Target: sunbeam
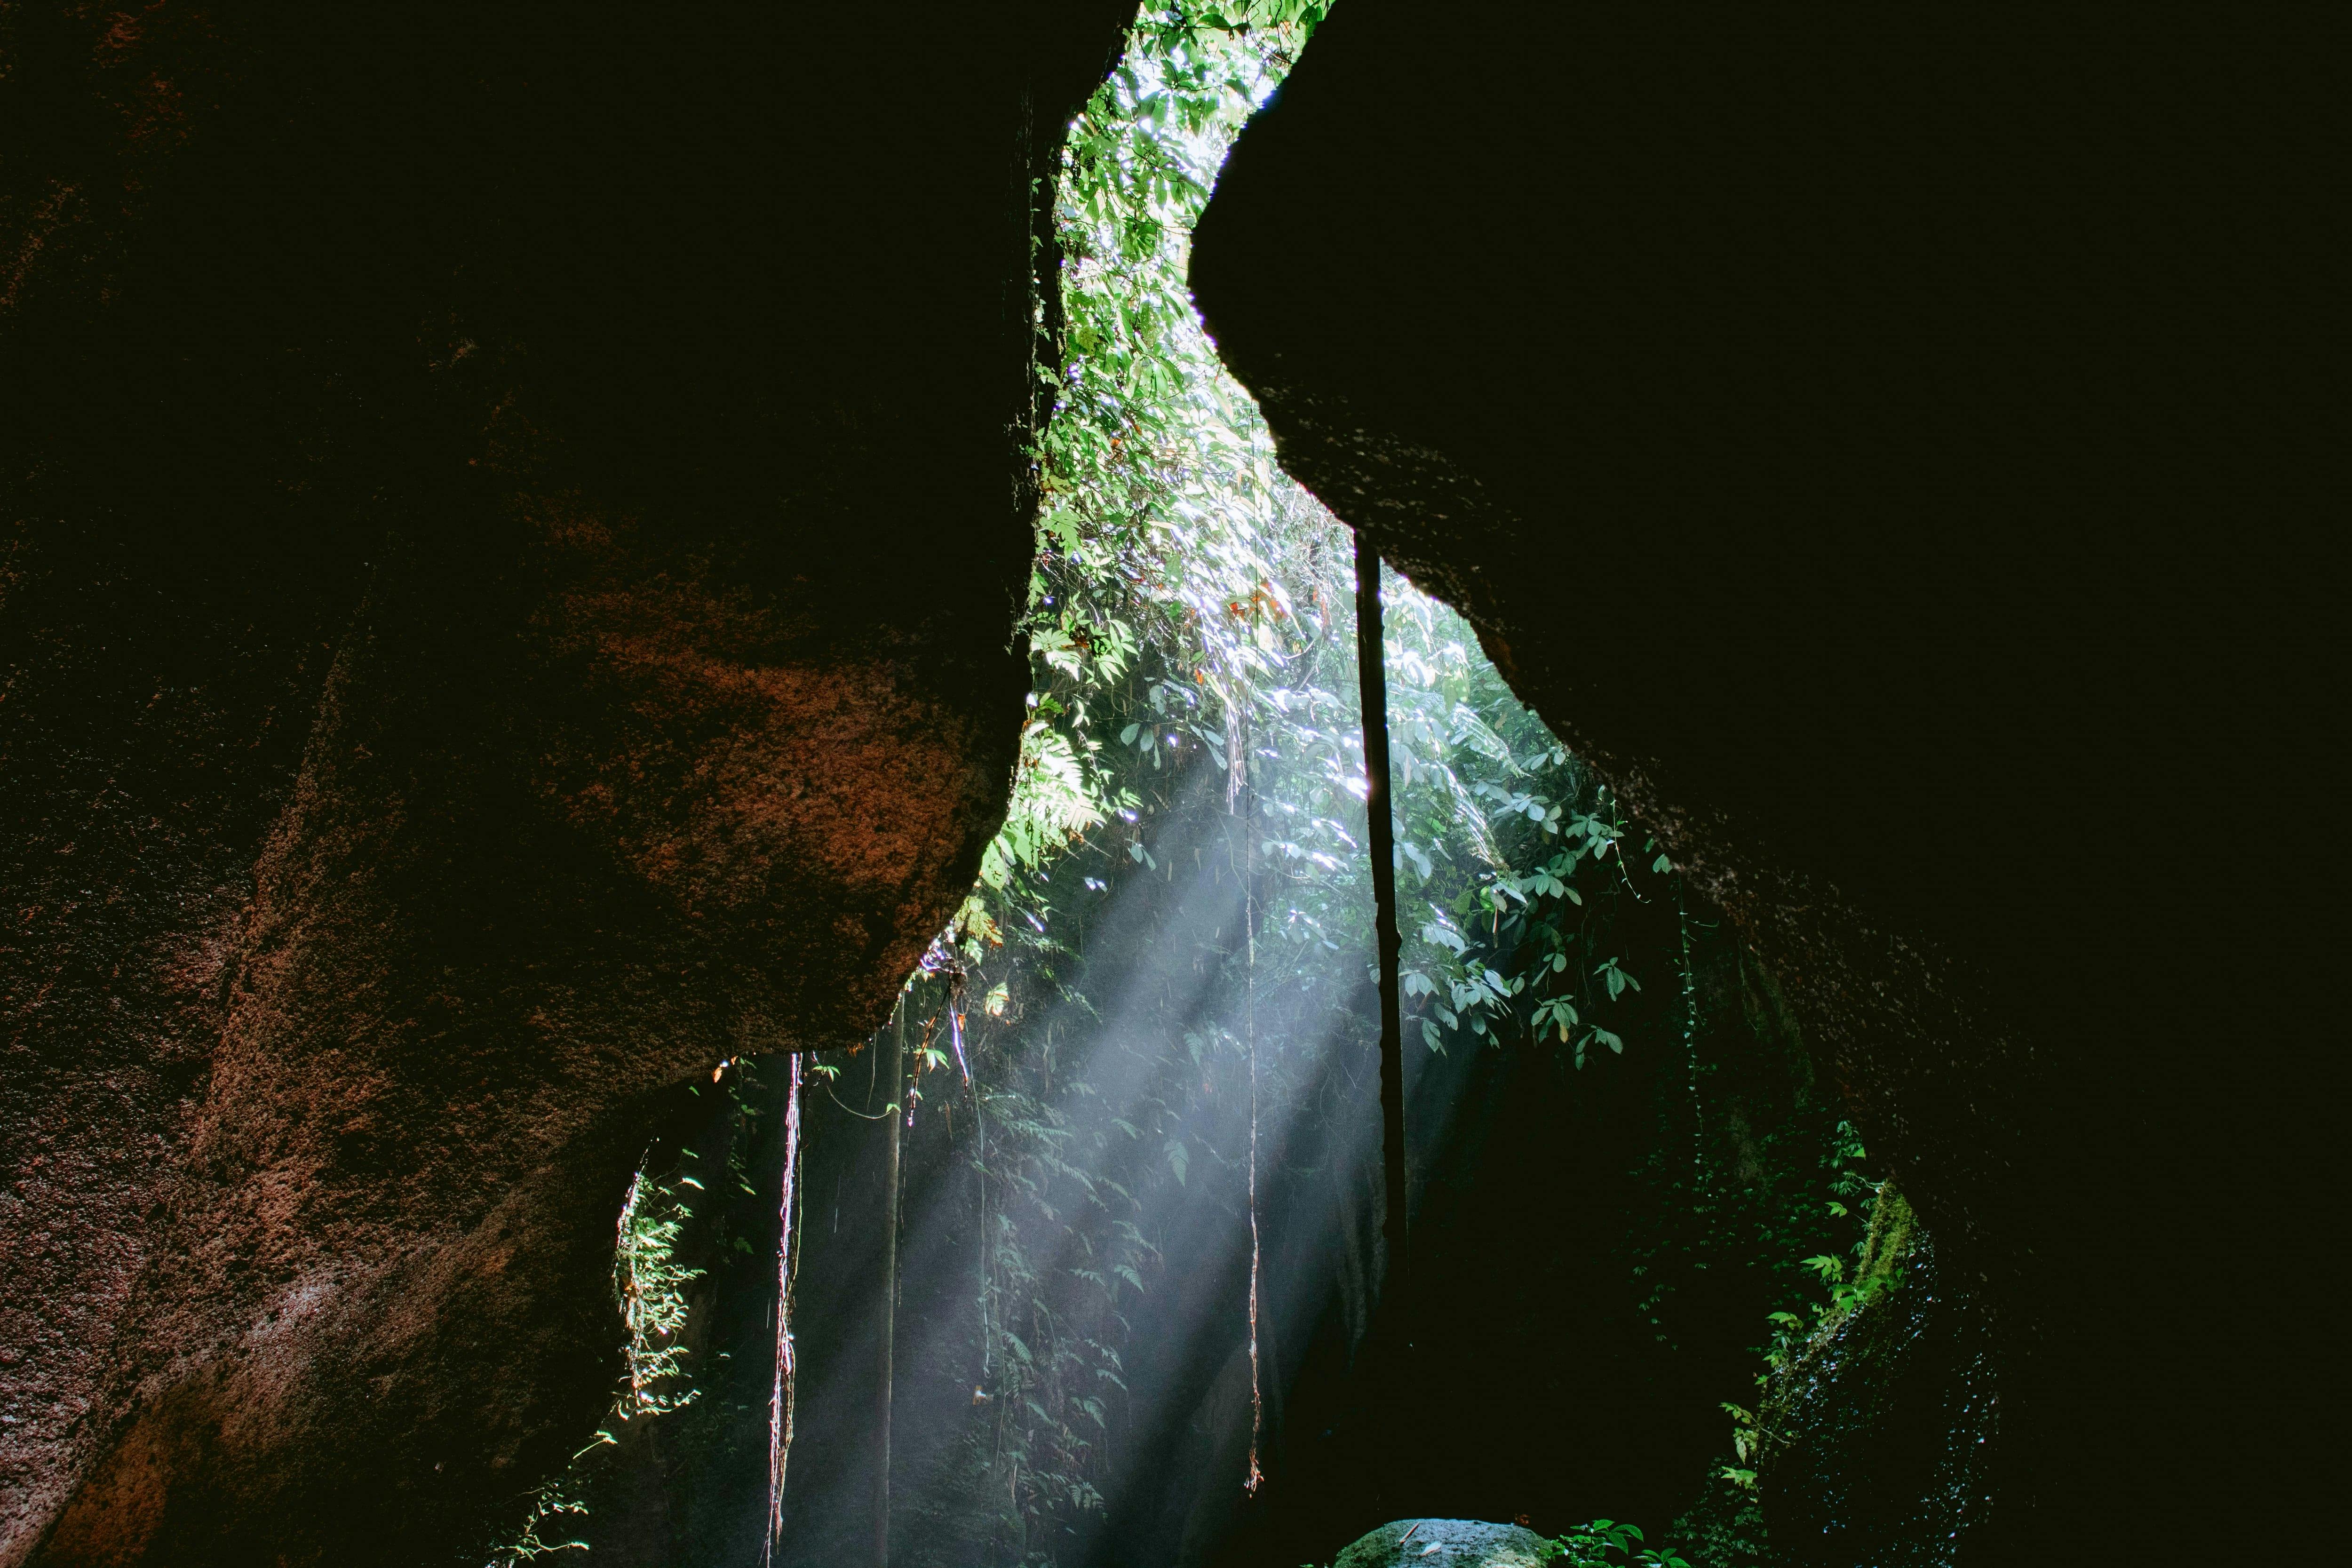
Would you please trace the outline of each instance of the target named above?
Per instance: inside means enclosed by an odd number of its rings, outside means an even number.
[[[1710,1111],[1707,1077],[1786,1029],[1771,1002],[1702,1016],[1737,950],[1721,935],[1694,942],[1675,870],[1495,668],[1469,624],[1388,568],[1280,468],[1256,409],[1221,368],[1181,285],[1188,235],[1231,138],[1279,78],[1304,26],[1232,30],[1149,11],[1118,71],[1072,131],[1061,208],[1069,350],[1040,457],[1042,512],[1029,616],[1034,686],[1009,814],[968,902],[907,982],[890,1022],[864,1046],[730,1077],[732,1148],[763,1115],[787,1147],[752,1159],[790,1247],[761,1341],[710,1341],[703,1384],[731,1385],[719,1354],[769,1361],[761,1551],[791,1568],[1100,1568],[1317,1562],[1381,1521],[1433,1513],[1573,1521],[1640,1508],[1728,1539],[1751,1518],[1720,1414],[1753,1378],[1751,1341],[1820,1220],[1836,1137],[1798,1049],[1745,1073],[1733,1101]],[[1709,1127],[1738,1145],[1752,1199],[1709,1188]],[[724,1417],[706,1416],[703,1445],[731,1443]],[[1764,1270],[1725,1294],[1715,1268]]]

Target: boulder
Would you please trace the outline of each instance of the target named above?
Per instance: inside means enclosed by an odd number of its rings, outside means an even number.
[[[1467,1520],[1412,1519],[1391,1521],[1364,1535],[1342,1551],[1332,1568],[1541,1568],[1551,1557],[1547,1541],[1523,1526]]]

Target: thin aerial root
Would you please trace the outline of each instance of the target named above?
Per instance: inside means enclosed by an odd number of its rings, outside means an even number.
[[[774,1375],[772,1392],[768,1533],[763,1560],[771,1563],[782,1536],[783,1487],[795,1416],[795,1359],[791,1318],[794,1255],[796,1178],[802,1135],[801,1108],[803,1071],[799,1055],[790,1056],[788,1099],[785,1120],[786,1154],[781,1184],[776,1348]]]

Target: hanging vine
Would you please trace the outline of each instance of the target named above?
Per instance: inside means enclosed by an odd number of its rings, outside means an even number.
[[[782,1535],[783,1498],[796,1413],[796,1362],[792,1320],[794,1279],[799,1253],[796,1244],[796,1199],[801,1151],[803,1064],[798,1055],[789,1058],[785,1121],[785,1151],[780,1184],[777,1264],[775,1354],[770,1412],[768,1524],[763,1548],[763,1562],[772,1562]]]

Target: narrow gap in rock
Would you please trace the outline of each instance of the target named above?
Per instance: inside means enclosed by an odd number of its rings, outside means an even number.
[[[1391,571],[1381,583],[1404,1027],[1412,1283],[1407,1298],[1386,1289],[1372,913],[1351,533],[1282,471],[1267,429],[1204,335],[1183,282],[1190,229],[1242,121],[1276,86],[1313,21],[1228,30],[1195,5],[1147,9],[1114,76],[1072,128],[1058,207],[1067,348],[1038,456],[1042,498],[1027,625],[1034,680],[1010,812],[972,892],[873,1040],[803,1060],[791,1309],[795,1447],[775,1468],[779,1215],[794,1079],[780,1058],[741,1058],[708,1087],[702,1131],[651,1152],[624,1221],[617,1287],[631,1320],[630,1381],[596,1442],[539,1500],[513,1562],[575,1542],[618,1562],[948,1565],[1321,1563],[1385,1521],[1461,1515],[1596,1564],[1653,1549],[1715,1568],[1767,1561],[1754,1476],[1771,1426],[1764,1378],[1895,1278],[1885,1190],[1765,972],[1588,769],[1511,692],[1466,621]],[[1472,1548],[1458,1525],[1398,1523],[1399,1561]]]

